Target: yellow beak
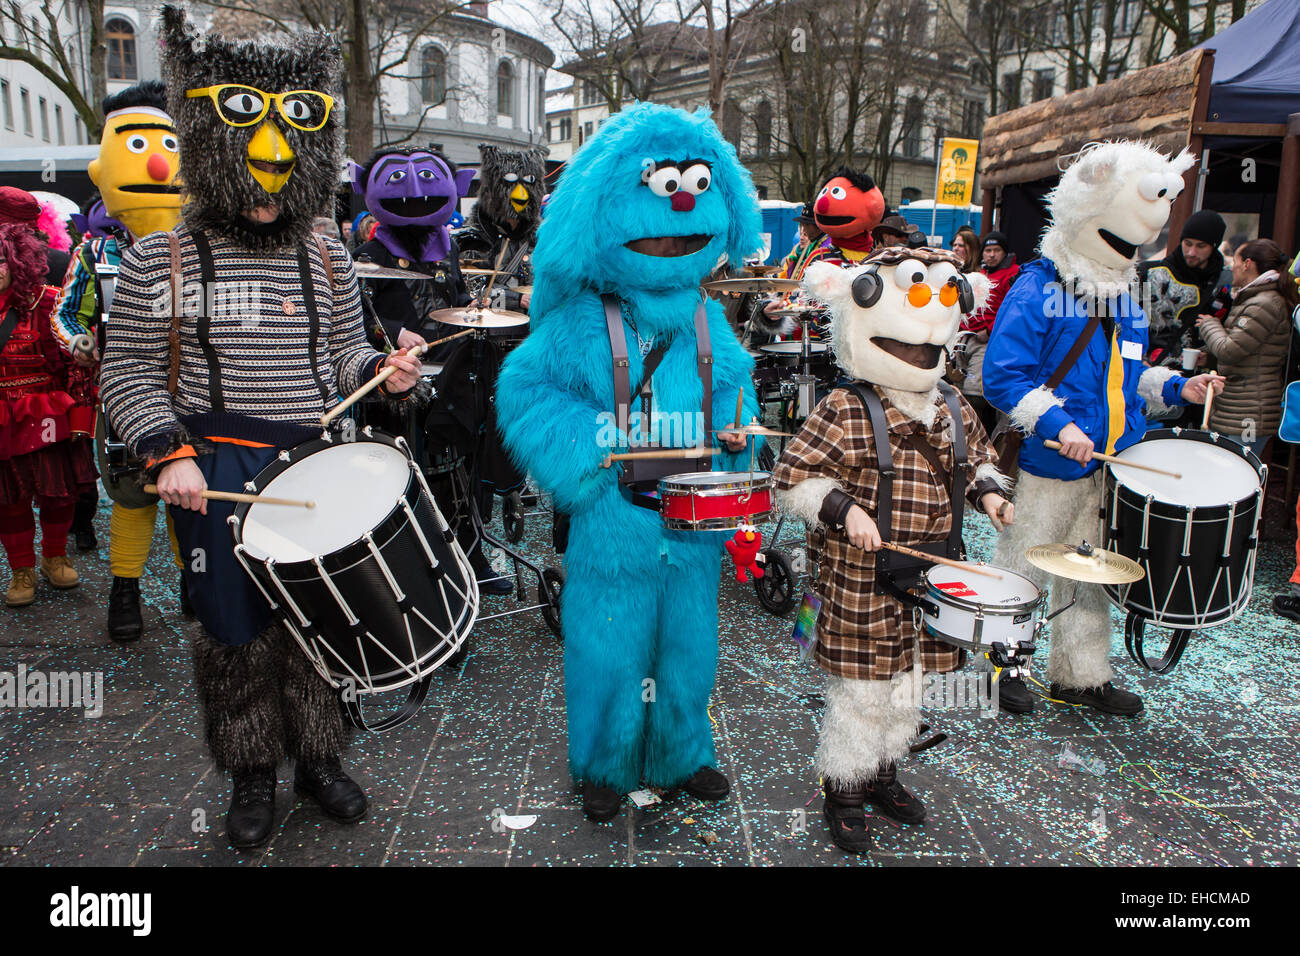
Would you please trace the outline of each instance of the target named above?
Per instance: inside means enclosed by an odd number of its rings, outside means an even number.
[[[261,124],[248,144],[247,162],[250,173],[268,193],[276,193],[285,186],[292,172],[296,157],[290,145],[273,122],[267,119]]]
[[[530,198],[528,190],[521,184],[516,184],[509,197],[516,212],[521,212],[526,208]]]

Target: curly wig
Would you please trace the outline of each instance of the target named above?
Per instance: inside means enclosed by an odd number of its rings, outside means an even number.
[[[8,265],[11,281],[8,291],[9,302],[33,304],[40,296],[48,270],[44,247],[29,227],[21,224],[0,225],[0,259]]]

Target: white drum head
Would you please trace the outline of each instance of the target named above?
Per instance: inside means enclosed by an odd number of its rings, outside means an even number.
[[[1161,502],[1190,507],[1225,506],[1254,495],[1260,487],[1258,474],[1246,459],[1230,450],[1202,441],[1169,437],[1141,441],[1118,454],[1121,459],[1160,468],[1181,474],[1181,479],[1117,465],[1111,465],[1115,477],[1123,486],[1142,497],[1150,496]]]
[[[962,601],[987,606],[1006,607],[1032,603],[1038,599],[1039,591],[1032,581],[1005,569],[982,566],[1001,575],[1001,579],[943,565],[935,565],[926,574],[927,581],[943,594]]]
[[[242,525],[242,540],[250,556],[263,560],[272,559],[279,563],[302,561],[324,556],[359,540],[363,533],[373,530],[392,511],[405,490],[411,476],[407,457],[395,447],[372,441],[340,442],[295,462],[260,491],[268,496],[315,501],[315,508],[265,504],[251,504]]]

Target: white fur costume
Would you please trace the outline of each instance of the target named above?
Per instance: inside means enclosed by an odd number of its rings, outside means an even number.
[[[891,404],[906,418],[932,428],[940,404],[937,384],[945,367],[941,354],[933,368],[921,368],[878,345],[873,339],[951,348],[962,316],[959,304],[943,305],[938,294],[959,269],[946,261],[924,265],[912,260],[891,264],[873,264],[844,270],[821,262],[809,266],[803,282],[808,293],[831,308],[833,345],[838,364],[856,380],[878,384]],[[828,673],[825,690],[825,709],[814,765],[829,790],[859,787],[876,778],[881,769],[903,760],[920,723],[921,654],[909,651],[910,668],[885,679],[858,679]],[[832,494],[849,491],[832,477],[804,477],[791,484],[780,477],[790,466],[785,457],[776,467],[778,506],[812,526],[820,524],[822,508]],[[873,270],[881,278],[877,300],[867,307],[854,299],[854,280]],[[988,278],[978,273],[967,275],[976,309],[988,298]],[[1005,480],[992,465],[982,464],[975,471],[974,480],[991,480],[1005,488]],[[910,287],[924,283],[933,293],[926,305],[917,306],[907,297]],[[910,641],[910,612],[903,626]]]

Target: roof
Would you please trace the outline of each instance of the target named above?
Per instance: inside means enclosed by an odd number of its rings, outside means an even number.
[[[1175,58],[1097,86],[1040,101],[990,117],[984,126],[980,183],[984,189],[1052,177],[1059,173],[1058,159],[1077,151],[1089,142],[1106,139],[1141,139],[1172,152],[1188,144],[1199,64],[1205,53],[1195,48]]]
[[[1289,115],[1300,111],[1300,6],[1295,0],[1268,0],[1254,10],[1201,45],[1215,53],[1208,117],[1209,121],[1278,124],[1286,122]]]

